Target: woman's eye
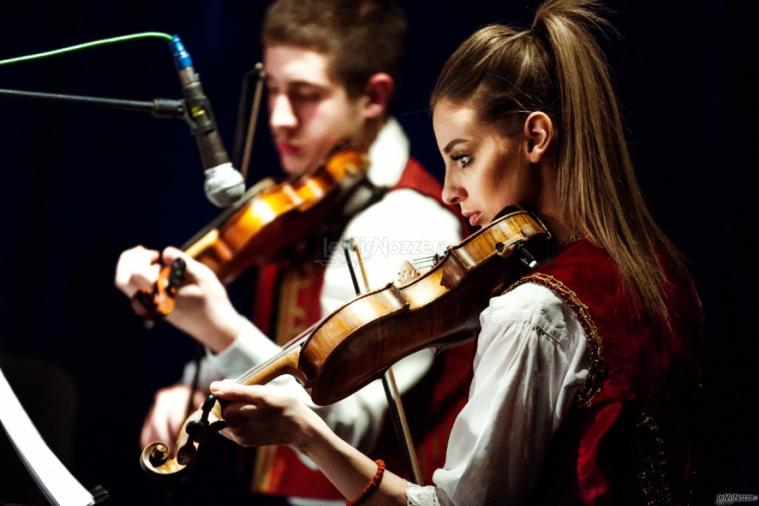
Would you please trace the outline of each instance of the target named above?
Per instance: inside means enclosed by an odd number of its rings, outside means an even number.
[[[457,155],[451,158],[462,168],[465,168],[471,161],[471,156],[462,154],[463,155]]]

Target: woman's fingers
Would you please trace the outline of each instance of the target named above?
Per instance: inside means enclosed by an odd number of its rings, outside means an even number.
[[[238,383],[232,380],[224,380],[210,383],[210,392],[219,398],[232,402],[238,401],[243,402],[247,402],[256,404],[264,401],[266,388],[259,385],[246,385]]]
[[[244,446],[256,446],[264,444],[288,444],[301,438],[300,432],[305,423],[303,418],[308,409],[301,405],[295,396],[277,390],[269,386],[256,385],[250,386],[242,385],[230,380],[211,383],[211,393],[228,402],[223,411],[223,416],[229,426],[221,432],[224,436]]]

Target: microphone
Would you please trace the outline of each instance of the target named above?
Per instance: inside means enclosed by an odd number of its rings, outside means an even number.
[[[232,165],[219,135],[209,101],[205,95],[198,75],[193,67],[191,58],[178,36],[174,35],[169,42],[185,99],[189,122],[197,143],[205,173],[204,190],[207,198],[215,205],[221,207],[229,206],[240,198],[246,189],[243,177]]]

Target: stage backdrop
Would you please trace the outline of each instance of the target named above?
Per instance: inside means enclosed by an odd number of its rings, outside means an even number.
[[[75,388],[77,409],[69,467],[88,486],[102,484],[112,492],[112,505],[159,502],[137,463],[139,426],[157,388],[175,381],[192,352],[189,339],[163,324],[147,332],[112,283],[119,252],[138,243],[157,248],[181,244],[218,213],[203,197],[201,165],[190,130],[180,121],[131,112],[0,99],[0,164],[2,168],[0,353],[46,362],[68,373]],[[757,334],[752,321],[757,311],[754,225],[756,196],[751,181],[757,166],[756,113],[757,68],[752,3],[735,1],[651,2],[616,0],[607,3],[618,32],[605,40],[639,178],[660,223],[686,254],[702,295],[707,318],[700,501],[712,504],[717,493],[759,493],[756,402]],[[151,29],[180,35],[190,52],[215,111],[221,132],[231,152],[242,77],[260,58],[259,27],[266,2],[4,2],[0,38],[0,59]],[[451,0],[404,1],[409,20],[408,54],[393,111],[413,140],[412,153],[441,177],[442,166],[432,133],[426,99],[445,57],[474,29],[493,20],[529,22],[535,2],[458,2]],[[178,82],[165,41],[150,40],[88,50],[77,54],[0,68],[0,87],[140,100],[181,97]],[[250,182],[278,172],[264,119],[253,152]],[[250,312],[250,279],[243,278],[230,289],[242,312]]]

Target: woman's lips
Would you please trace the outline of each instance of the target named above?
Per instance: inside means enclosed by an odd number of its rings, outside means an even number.
[[[462,213],[465,218],[468,219],[469,223],[472,227],[476,226],[481,216],[481,212],[471,212],[467,211]]]

